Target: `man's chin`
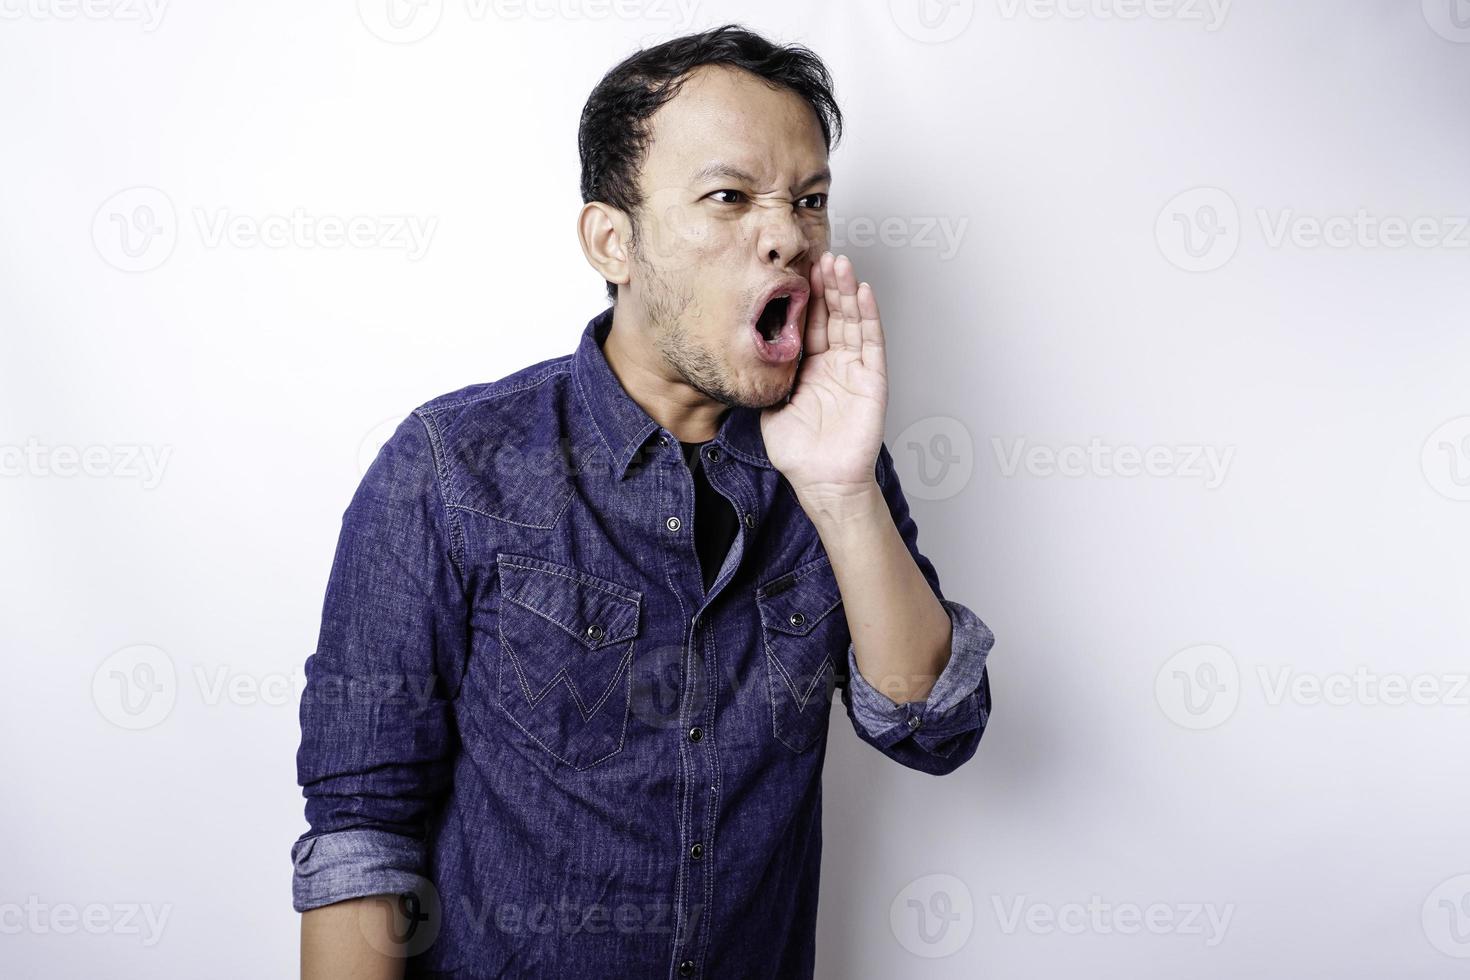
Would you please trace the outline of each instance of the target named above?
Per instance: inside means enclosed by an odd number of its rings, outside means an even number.
[[[751,393],[740,402],[741,406],[752,409],[759,410],[779,407],[787,402],[794,387],[794,377],[778,390],[766,389],[757,393]]]

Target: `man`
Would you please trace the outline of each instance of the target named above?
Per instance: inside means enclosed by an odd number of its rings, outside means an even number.
[[[380,452],[345,513],[316,652],[308,661],[298,764],[310,829],[293,848],[305,976],[511,977],[807,977],[812,974],[821,842],[821,772],[834,687],[859,737],[906,767],[945,774],[972,757],[989,716],[989,629],[965,606],[943,597],[882,440],[887,391],[883,333],[873,289],[827,250],[828,153],[842,125],[826,70],[813,54],[728,26],[640,51],[602,79],[583,110],[581,246],[615,303],[587,324],[575,352],[432,400],[411,413]]]

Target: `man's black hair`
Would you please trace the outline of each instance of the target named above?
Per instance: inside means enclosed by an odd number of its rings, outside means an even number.
[[[841,137],[842,117],[833,93],[833,83],[827,68],[813,51],[799,44],[777,45],[737,24],[727,24],[707,31],[678,37],[639,51],[612,68],[595,87],[582,111],[578,134],[582,202],[601,201],[625,211],[636,226],[636,210],[643,205],[637,176],[651,137],[646,122],[660,107],[675,96],[690,72],[703,65],[723,65],[742,69],[763,78],[774,87],[784,87],[803,97],[815,110],[828,153]],[[618,287],[607,281],[608,297],[615,302]]]

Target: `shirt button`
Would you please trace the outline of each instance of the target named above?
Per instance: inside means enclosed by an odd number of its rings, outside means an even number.
[[[754,528],[756,522],[754,514],[750,512],[746,512],[744,516],[744,521],[747,528]]]
[[[921,723],[921,719],[916,715],[909,717],[907,723],[909,730],[917,730]]]
[[[681,520],[676,516],[672,516],[666,519],[666,527],[671,531],[677,531],[681,526]]]
[[[702,857],[704,849],[702,843],[697,842],[690,847],[690,858],[697,860]]]
[[[708,460],[712,462],[718,462],[722,456],[720,449],[717,447],[711,447],[706,454]]]
[[[697,726],[690,729],[688,735],[689,740],[695,742],[701,741],[703,734],[702,729]]]
[[[604,630],[599,624],[590,624],[586,630],[586,635],[591,639],[595,641],[601,640],[604,635]]]
[[[679,976],[691,976],[694,971],[694,963],[690,960],[681,961],[678,967]]]
[[[658,438],[658,442],[660,446],[668,446],[668,437],[661,435]]]

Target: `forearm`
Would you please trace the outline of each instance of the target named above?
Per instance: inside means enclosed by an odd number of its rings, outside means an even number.
[[[897,704],[924,700],[950,657],[952,623],[903,541],[876,480],[869,489],[835,498],[812,495],[800,502],[817,529],[837,579],[859,670],[872,686]]]
[[[404,960],[397,937],[404,934],[396,896],[371,896],[329,904],[303,912],[301,920],[301,980],[401,980],[404,973]]]

